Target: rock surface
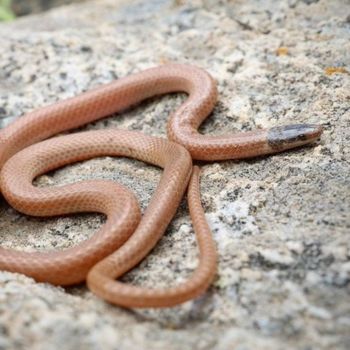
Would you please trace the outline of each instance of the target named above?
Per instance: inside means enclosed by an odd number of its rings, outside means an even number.
[[[81,2],[86,0],[28,0],[12,0],[11,7],[14,12],[17,16],[22,16],[30,14],[35,13],[46,11],[52,8],[77,2]]]
[[[316,145],[273,156],[245,161],[229,161],[202,165],[202,199],[219,251],[219,266],[215,283],[203,297],[174,308],[159,310],[126,310],[106,304],[81,286],[64,289],[37,283],[22,275],[0,272],[0,349],[241,349],[348,349],[350,345],[350,286],[349,205],[350,43],[350,6],[347,0],[231,1],[206,0],[182,1],[99,1],[70,6],[0,25],[0,118],[2,126],[32,109],[78,94],[95,86],[146,68],[171,61],[195,64],[208,70],[218,82],[220,98],[213,114],[202,126],[202,132],[218,134],[298,122],[321,123],[325,129],[322,140]],[[85,215],[45,219],[27,217],[13,210],[2,200],[0,210],[0,246],[26,250],[64,249],[91,236],[105,219],[102,215]],[[185,201],[160,243],[142,264],[124,277],[124,281],[150,286],[171,285],[186,279],[196,265],[197,249]],[[88,178],[116,179],[135,191],[144,210],[160,176],[160,170],[133,160],[106,157],[76,164],[43,176],[36,180],[39,186],[62,184]],[[164,136],[169,113],[184,101],[185,95],[174,94],[149,100],[126,112],[89,125],[88,129],[115,127],[142,131],[147,134]]]

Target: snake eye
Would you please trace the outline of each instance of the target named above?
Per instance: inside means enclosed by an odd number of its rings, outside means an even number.
[[[293,124],[295,125],[290,125],[275,127],[269,129],[268,136],[268,143],[272,149],[282,150],[295,147],[313,142],[319,138],[323,131],[322,126],[314,124]]]

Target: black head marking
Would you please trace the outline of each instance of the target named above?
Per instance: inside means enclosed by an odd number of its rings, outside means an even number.
[[[309,143],[319,138],[322,132],[321,126],[312,124],[293,124],[295,125],[290,125],[274,127],[269,129],[267,139],[268,137],[268,143],[272,149],[286,149]]]

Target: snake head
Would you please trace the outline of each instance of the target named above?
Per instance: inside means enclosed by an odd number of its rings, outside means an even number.
[[[269,129],[267,137],[269,146],[274,150],[281,151],[311,143],[315,141],[319,138],[323,131],[322,126],[314,124],[294,124],[283,126],[273,127]]]

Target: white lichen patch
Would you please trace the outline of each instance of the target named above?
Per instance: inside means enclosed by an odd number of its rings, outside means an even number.
[[[254,235],[259,233],[259,229],[256,224],[254,216],[249,214],[249,204],[241,200],[234,201],[236,202],[220,201],[217,204],[218,211],[212,213],[206,214],[206,217],[212,230],[219,247],[224,247],[243,235]]]

